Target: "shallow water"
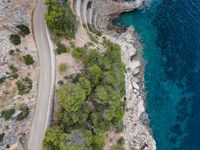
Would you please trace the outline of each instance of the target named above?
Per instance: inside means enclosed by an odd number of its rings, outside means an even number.
[[[200,150],[200,72],[200,0],[154,0],[141,9],[133,12],[122,14],[120,18],[116,23],[122,22],[127,26],[133,25],[140,35],[141,37],[141,41],[144,45],[143,54],[144,58],[147,63],[145,70],[145,83],[147,95],[146,99],[147,103],[147,110],[151,120],[150,125],[157,143],[157,149],[160,150]]]

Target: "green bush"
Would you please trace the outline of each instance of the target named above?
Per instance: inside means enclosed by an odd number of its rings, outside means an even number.
[[[24,104],[20,106],[19,109],[21,111],[17,119],[19,121],[20,121],[26,118],[29,114],[29,107],[26,105]]]
[[[34,64],[34,61],[32,56],[28,54],[24,56],[23,57],[24,62],[26,65],[30,65]]]
[[[75,34],[77,26],[76,24],[77,23],[76,18],[76,17],[73,13],[69,5],[69,2],[67,1],[61,1],[63,2],[56,0],[52,1],[48,0],[45,0],[45,3],[48,7],[48,12],[45,16],[45,19],[49,28],[53,33],[55,36],[60,37],[64,37],[68,39],[71,39],[75,37]]]
[[[16,79],[18,78],[18,69],[13,65],[11,65],[9,66],[10,72],[9,74],[11,78]]]
[[[21,43],[21,39],[19,35],[17,34],[11,34],[10,37],[11,44],[12,43],[15,45],[19,45]]]
[[[3,140],[5,135],[5,133],[2,133],[1,135],[0,133],[0,143],[4,141]]]
[[[1,78],[0,76],[0,84],[4,83],[6,81],[7,77],[6,76],[2,76]]]
[[[25,79],[19,80],[16,82],[17,87],[18,91],[19,96],[20,95],[23,95],[29,93],[32,88],[32,80],[26,77]]]
[[[23,36],[25,36],[29,34],[30,34],[30,29],[28,28],[29,27],[23,24],[15,26],[19,29],[20,29],[20,33],[19,34]]]
[[[7,109],[9,110],[5,110],[1,112],[1,117],[5,119],[5,120],[9,120],[13,115],[15,113],[15,109]]]
[[[82,48],[79,47],[75,48],[72,52],[72,53],[74,57],[79,59],[84,57],[86,55],[86,51],[87,52],[85,48]]]
[[[69,52],[69,48],[67,48],[62,44],[59,42],[55,45],[57,45],[57,48],[55,50],[56,54],[60,54],[64,53]]]

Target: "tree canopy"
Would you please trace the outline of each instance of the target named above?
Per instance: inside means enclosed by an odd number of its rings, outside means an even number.
[[[81,106],[84,102],[86,98],[86,91],[82,88],[80,84],[64,84],[66,85],[63,85],[56,91],[56,95],[60,101],[62,106],[65,110],[70,112],[71,111],[75,111],[79,110]]]
[[[76,17],[73,13],[67,1],[64,0],[63,4],[61,1],[57,0],[45,0],[45,3],[48,7],[48,12],[45,16],[45,19],[49,28],[53,33],[55,36],[60,37],[64,37],[68,39],[71,39],[75,37],[76,25]]]
[[[88,50],[85,48],[75,48],[73,54],[77,59],[81,59],[84,64],[84,69],[83,73],[73,78],[71,83],[64,84],[59,87],[56,91],[56,95],[60,103],[61,107],[58,113],[52,130],[47,131],[46,137],[44,141],[44,149],[55,150],[102,150],[104,146],[106,137],[106,132],[111,129],[115,129],[121,125],[122,119],[124,112],[124,105],[121,100],[125,90],[124,85],[124,78],[125,69],[124,65],[121,61],[120,57],[121,57],[119,46],[110,42],[111,41],[106,41],[106,45],[107,49],[104,53],[100,53],[95,50]],[[123,148],[123,145],[116,145],[113,149],[119,148]],[[49,136],[51,139],[51,135],[54,135],[50,141]],[[51,3],[55,2],[52,0]]]

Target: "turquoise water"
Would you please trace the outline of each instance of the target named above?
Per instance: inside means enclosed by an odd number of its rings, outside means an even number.
[[[144,58],[147,63],[145,70],[145,83],[147,95],[146,94],[147,110],[151,120],[150,125],[152,129],[154,137],[156,141],[158,150],[173,150],[177,149],[186,150],[200,150],[200,90],[200,77],[199,73],[200,67],[200,0],[155,0],[147,4],[142,8],[133,12],[122,14],[116,23],[122,22],[127,26],[133,25],[140,36],[144,46],[143,53]]]

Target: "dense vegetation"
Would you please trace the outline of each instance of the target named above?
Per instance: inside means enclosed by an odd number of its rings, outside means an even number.
[[[20,30],[19,34],[23,36],[23,37],[29,34],[30,34],[30,29],[28,28],[29,27],[23,24],[18,25],[16,27]]]
[[[12,43],[15,45],[19,45],[21,42],[21,37],[17,34],[11,34],[10,37],[11,44]]]
[[[73,13],[71,9],[67,0],[45,0],[45,3],[48,7],[48,12],[45,17],[45,19],[50,30],[51,30],[55,37],[64,37],[68,39],[71,39],[75,37],[76,25],[76,17]]]
[[[56,54],[60,54],[65,53],[70,51],[69,48],[67,48],[62,44],[59,42],[58,41],[56,45],[57,47],[55,50]]]
[[[122,96],[125,94],[124,81],[124,77],[125,69],[124,65],[121,61],[120,48],[118,45],[114,44],[107,40],[105,40],[104,43],[107,49],[104,53],[100,53],[95,50],[88,50],[84,48],[75,48],[73,52],[74,57],[81,59],[84,63],[85,67],[83,73],[76,76],[71,83],[61,85],[56,91],[56,95],[60,103],[61,107],[59,111],[52,127],[47,130],[44,142],[43,143],[43,149],[46,150],[102,150],[105,143],[106,132],[119,126],[121,123],[124,112],[123,103],[121,100]],[[114,149],[123,149],[123,145],[117,144]]]

